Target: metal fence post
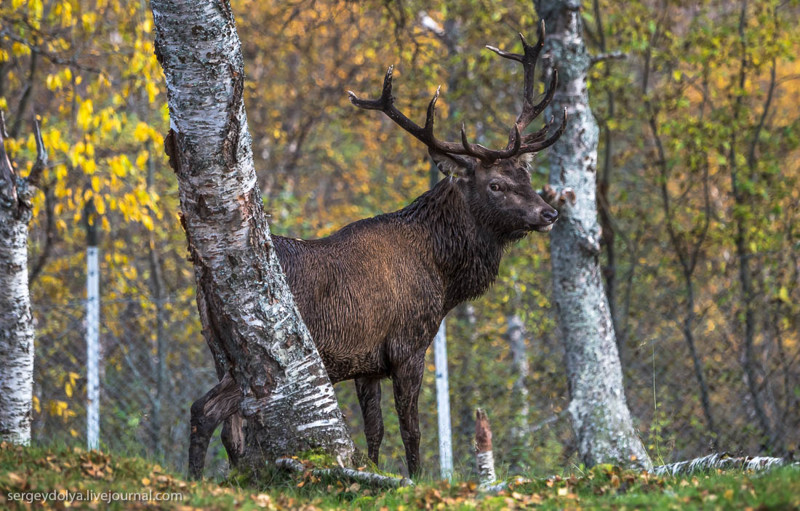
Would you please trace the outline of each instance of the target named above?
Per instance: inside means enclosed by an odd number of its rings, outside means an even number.
[[[96,220],[93,205],[90,200],[86,207],[87,217],[87,288],[86,321],[87,373],[87,446],[90,450],[99,448],[99,367],[100,362],[99,335],[99,264]]]
[[[437,410],[439,438],[440,471],[442,479],[448,479],[452,478],[453,468],[452,437],[450,412],[448,370],[446,346],[446,328],[445,321],[443,319],[434,340],[434,355],[436,375]]]

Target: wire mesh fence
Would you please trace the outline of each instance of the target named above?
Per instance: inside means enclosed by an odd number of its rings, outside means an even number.
[[[104,449],[157,460],[182,471],[188,449],[189,427],[189,411],[191,403],[217,382],[213,363],[200,333],[192,304],[169,296],[160,307],[137,299],[101,301],[100,330],[100,445]],[[34,411],[33,436],[41,440],[85,446],[87,439],[86,300],[74,300],[60,304],[35,304],[37,334],[34,385]],[[221,447],[212,444],[212,463]],[[162,326],[157,324],[157,310],[161,315]]]
[[[741,342],[721,325],[711,325],[719,316],[711,310],[699,316],[698,354],[708,389],[712,425],[704,413],[695,364],[680,330],[679,313],[666,310],[664,326],[656,334],[634,325],[620,346],[628,402],[646,447],[656,463],[672,462],[722,450],[734,453],[794,456],[800,441],[800,370],[797,363],[800,349],[792,333],[763,332],[756,343],[758,381],[752,387],[747,380]],[[209,352],[202,336],[192,293],[169,295],[158,303],[147,298],[101,299],[100,353],[100,446],[109,450],[153,459],[184,472],[189,441],[189,412],[191,404],[218,381]],[[521,366],[504,339],[508,332],[482,315],[478,303],[469,315],[460,307],[448,319],[448,348],[455,471],[464,475],[473,471],[474,408],[487,407],[495,434],[495,452],[500,470],[551,472],[579,462],[569,420],[567,382],[557,328],[548,328],[543,335],[530,326],[526,333],[527,362]],[[85,300],[72,300],[62,303],[34,303],[37,333],[35,371],[33,436],[37,440],[86,446],[86,379]],[[432,475],[438,473],[438,445],[433,356],[430,352],[420,403],[423,462]],[[385,469],[403,471],[403,450],[388,380],[383,393],[386,428],[382,458]],[[338,398],[357,444],[364,448],[359,406],[350,382],[337,385]],[[206,473],[223,473],[228,462],[218,439],[211,444]],[[763,417],[754,402],[754,389],[758,396]],[[548,320],[555,323],[552,311]]]

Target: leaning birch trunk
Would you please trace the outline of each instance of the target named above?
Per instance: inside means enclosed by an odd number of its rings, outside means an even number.
[[[0,360],[4,366],[0,374],[0,440],[23,445],[29,444],[31,433],[31,408],[33,384],[34,332],[28,283],[28,224],[32,216],[31,201],[33,190],[46,164],[47,158],[37,123],[34,130],[37,146],[37,159],[28,178],[19,178],[12,166],[5,150],[5,123],[0,112]]]
[[[355,452],[324,366],[297,309],[274,250],[255,175],[251,144],[243,102],[244,78],[242,53],[228,0],[152,0],[152,5],[156,30],[156,54],[166,76],[170,114],[170,132],[164,144],[178,179],[182,217],[198,287],[198,305],[205,338],[215,359],[222,382],[192,408],[192,434],[203,433],[205,444],[192,438],[193,475],[200,475],[208,437],[220,422],[230,417],[236,431],[231,432],[237,451],[231,460],[236,465],[258,469],[268,460],[318,447],[347,464]]]
[[[598,128],[589,106],[587,80],[590,58],[583,39],[583,27],[579,0],[535,0],[537,11],[545,21],[548,35],[545,44],[553,65],[558,68],[559,78],[557,91],[546,115],[558,117],[563,109],[567,109],[569,119],[565,132],[549,152],[551,187],[570,199],[562,202],[559,219],[551,233],[551,253],[555,300],[566,355],[566,365],[571,401],[569,407],[582,461],[588,466],[603,462],[651,469],[652,464],[634,428],[624,394],[621,369],[612,321],[598,263],[600,233],[595,202]],[[575,194],[562,193],[570,187]]]

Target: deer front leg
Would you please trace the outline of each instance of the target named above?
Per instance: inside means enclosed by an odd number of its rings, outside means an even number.
[[[217,426],[223,421],[238,411],[242,397],[241,390],[228,372],[219,383],[201,398],[193,403],[191,410],[191,424],[189,458],[189,474],[192,479],[202,479],[206,452],[211,437]]]
[[[356,390],[364,421],[364,431],[368,448],[368,456],[373,463],[378,464],[380,447],[384,433],[384,429],[381,406],[381,394],[380,379],[376,378],[357,378],[355,381]]]
[[[399,419],[401,435],[405,448],[409,477],[416,477],[419,473],[419,443],[420,437],[418,413],[418,400],[424,368],[424,351],[421,355],[409,357],[393,369],[392,375],[395,404]]]

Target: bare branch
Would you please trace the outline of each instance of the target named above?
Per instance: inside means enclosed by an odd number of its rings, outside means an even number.
[[[29,184],[33,186],[39,187],[43,172],[47,166],[48,160],[48,156],[42,137],[38,119],[34,118],[34,135],[36,143],[37,152],[37,156],[30,173],[27,179]]]
[[[590,58],[590,65],[593,66],[601,62],[604,62],[610,60],[623,60],[628,58],[628,54],[624,52],[618,51],[612,51],[614,52],[603,53],[595,55]]]
[[[0,196],[7,202],[11,204],[15,203],[17,199],[16,182],[16,176],[5,148],[5,140],[8,136],[6,128],[4,112],[0,111]]]

